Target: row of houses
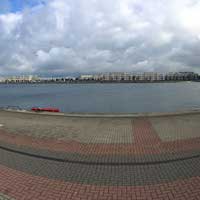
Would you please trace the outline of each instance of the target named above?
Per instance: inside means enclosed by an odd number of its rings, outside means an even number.
[[[89,80],[98,81],[186,81],[197,80],[199,77],[199,75],[193,72],[188,72],[164,73],[149,72],[139,73],[124,73],[117,72],[113,73],[109,73],[90,75],[82,75],[78,78],[83,81]]]
[[[43,83],[56,82],[60,82],[75,81],[76,78],[72,77],[40,77],[31,75],[25,76],[27,75],[23,75],[21,76],[12,76],[8,77],[0,78],[0,83]]]
[[[43,82],[41,83],[45,82],[43,83],[48,82],[72,82],[76,80],[76,78],[74,77],[41,77],[43,78],[39,78],[38,82]]]
[[[38,76],[28,75],[24,75],[20,76],[13,76],[0,78],[0,82],[4,82],[19,83],[33,82],[37,82],[39,79],[39,77]]]
[[[4,78],[0,78],[0,82],[11,83],[40,83],[59,82],[80,82],[84,81],[103,82],[144,82],[165,81],[187,81],[198,80],[200,76],[196,73],[192,72],[188,72],[164,73],[149,72],[139,73],[131,73],[119,72],[115,72],[113,73],[103,73],[90,75],[82,75],[78,77],[43,77],[43,78],[36,76],[31,75],[25,76],[15,76]]]

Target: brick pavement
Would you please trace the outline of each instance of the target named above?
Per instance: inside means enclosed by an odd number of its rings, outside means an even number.
[[[19,135],[23,135],[30,136],[38,138],[51,138],[63,140],[68,141],[74,141],[83,143],[88,144],[107,144],[124,143],[126,144],[132,142],[132,120],[123,118],[118,119],[112,118],[113,119],[99,118],[74,118],[59,116],[45,116],[26,114],[25,118],[23,113],[12,113],[0,111],[0,122],[4,125],[4,129],[11,133]]]
[[[99,186],[74,183],[60,181],[37,176],[34,176],[14,170],[5,167],[0,165],[0,192],[15,198],[17,200],[27,199],[36,200],[79,200],[138,200],[195,200],[200,200],[200,177],[194,177],[187,179],[182,179],[171,182],[168,182],[160,184],[132,187],[134,186]]]
[[[148,185],[162,183],[166,181],[174,181],[178,179],[189,178],[200,175],[199,169],[200,167],[200,158],[193,158],[186,160],[177,161],[165,163],[159,163],[151,164],[143,163],[139,165],[133,163],[126,165],[119,163],[112,165],[108,163],[104,163],[104,165],[91,163],[80,163],[47,159],[35,157],[14,152],[10,152],[2,149],[0,151],[0,164],[32,175],[46,177],[52,179],[62,180],[64,181],[77,183],[99,185],[110,185],[114,186],[118,185],[125,186],[135,186]]]
[[[0,129],[0,141],[3,141],[7,143],[15,144],[19,146],[28,146],[39,149],[43,149],[52,150],[60,152],[76,153],[89,155],[93,154],[110,155],[112,156],[117,154],[126,155],[137,155],[174,153],[178,152],[191,151],[198,151],[199,149],[200,137],[193,138],[187,139],[182,139],[170,141],[162,141],[158,135],[154,128],[151,124],[149,120],[145,119],[136,120],[132,121],[133,129],[133,135],[130,142],[126,144],[117,142],[115,144],[111,144],[107,143],[103,144],[102,143],[98,144],[92,143],[88,144],[84,142],[82,143],[75,140],[67,140],[51,138],[39,138],[30,136],[25,134],[21,135],[10,133],[3,129]],[[105,136],[104,140],[107,138]],[[123,141],[121,138],[119,140]],[[130,139],[130,136],[127,137]]]
[[[162,141],[174,141],[184,139],[198,138],[199,136],[200,125],[199,121],[200,121],[199,117],[198,117],[194,115],[186,115],[182,116],[176,116],[157,118],[150,118],[150,121],[152,125],[156,131],[158,136],[160,137]]]
[[[0,200],[2,195],[8,195],[3,198],[26,199],[64,199],[68,200],[107,199],[120,200],[127,199],[153,200],[151,199],[176,200],[200,200],[200,140],[199,123],[200,115],[172,117],[125,119],[83,119],[56,117],[36,116],[31,115],[2,113],[0,111],[0,120],[5,126],[0,128],[0,146],[13,150],[17,150],[16,152],[0,148]],[[47,156],[46,160],[33,155]],[[57,161],[52,159],[58,157],[63,161]],[[9,124],[16,118],[14,125]],[[20,151],[28,153],[28,155],[19,153]],[[51,128],[55,126],[56,124],[57,128]],[[22,124],[26,124],[25,128]]]

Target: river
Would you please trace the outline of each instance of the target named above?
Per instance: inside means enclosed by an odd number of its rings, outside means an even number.
[[[124,113],[147,112],[169,112],[194,109],[196,108],[200,108],[200,83],[196,82],[180,82],[176,83],[161,83],[111,84],[6,84],[0,84],[0,107],[13,106],[18,106],[25,109],[29,109],[34,106],[39,107],[57,107],[63,112],[79,112],[83,113],[87,112],[94,113]]]

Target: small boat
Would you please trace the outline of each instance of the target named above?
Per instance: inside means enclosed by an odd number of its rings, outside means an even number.
[[[59,112],[61,111],[57,108],[50,107],[44,108],[36,107],[34,107],[30,110],[37,112]]]

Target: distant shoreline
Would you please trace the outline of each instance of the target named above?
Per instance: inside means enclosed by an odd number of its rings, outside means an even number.
[[[178,81],[68,81],[64,82],[58,81],[40,82],[0,82],[0,85],[7,85],[12,84],[16,85],[25,84],[128,84],[133,83],[137,84],[144,83],[148,84],[153,83],[174,83],[191,82],[200,82],[200,80],[188,80],[180,81],[176,80]]]

